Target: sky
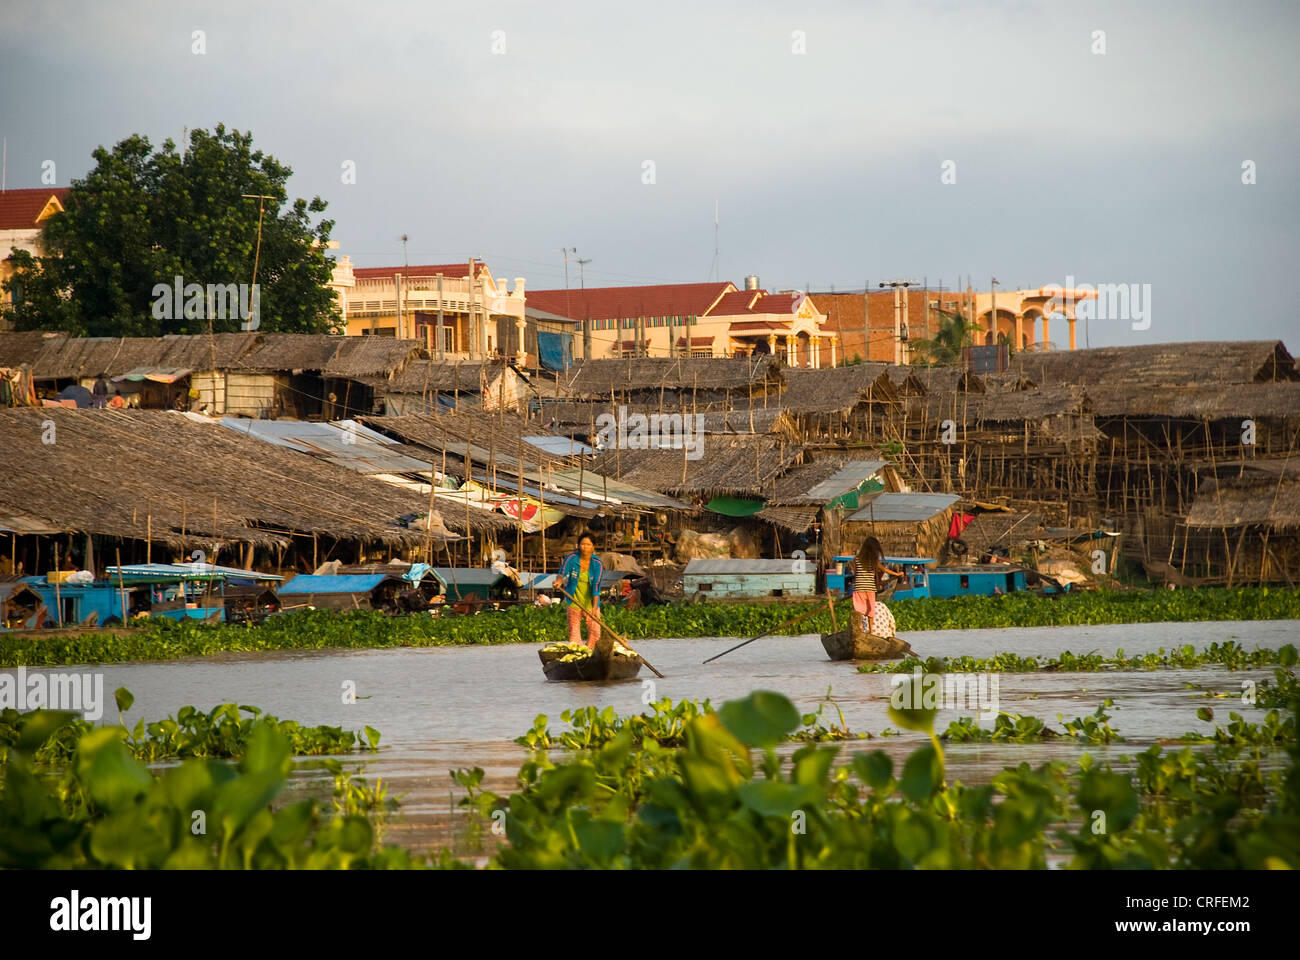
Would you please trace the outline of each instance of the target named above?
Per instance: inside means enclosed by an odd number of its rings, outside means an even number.
[[[1300,353],[1300,325],[1290,286],[1300,265],[1300,73],[1300,5],[1293,2],[1063,3],[1011,2],[490,2],[214,2],[6,0],[0,38],[0,121],[8,188],[40,186],[49,160],[60,187],[89,171],[92,150],[139,132],[155,143],[219,123],[253,134],[255,145],[292,167],[291,196],[324,198],[340,250],[359,267],[485,260],[497,277],[525,277],[531,290],[565,285],[564,248],[571,248],[568,282],[596,286],[758,277],[766,289],[846,290],[898,279],[1013,289],[1062,284],[1135,284],[1146,293],[1150,323],[1092,319],[1078,345],[1281,338]]]

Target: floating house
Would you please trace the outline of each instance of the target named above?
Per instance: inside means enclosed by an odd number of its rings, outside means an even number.
[[[465,567],[433,567],[433,573],[441,583],[448,602],[455,602],[472,599],[489,602],[510,602],[518,599],[519,587],[511,577],[497,570]]]
[[[298,575],[276,590],[283,612],[310,607],[340,611],[359,609],[391,612],[396,610],[398,597],[410,584],[397,575],[379,573],[375,574]]]
[[[708,599],[741,599],[811,597],[816,595],[816,573],[814,564],[800,560],[729,559],[694,559],[689,562],[682,575],[684,596],[700,595]]]

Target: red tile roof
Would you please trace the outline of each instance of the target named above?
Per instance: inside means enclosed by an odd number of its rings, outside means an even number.
[[[0,230],[29,229],[38,227],[37,218],[52,197],[56,197],[62,204],[69,188],[42,187],[38,188],[0,191]]]
[[[749,320],[747,321],[737,321],[730,323],[728,328],[730,332],[757,331],[769,330],[776,331],[790,331],[791,322],[787,321]]]
[[[756,290],[739,290],[724,295],[709,312],[709,316],[713,317],[737,315],[749,313],[754,302],[766,294],[766,291]]]
[[[528,306],[577,320],[589,318],[595,320],[646,317],[699,317],[705,315],[720,298],[736,288],[729,282],[695,283],[577,289],[529,290],[526,295]]]
[[[465,262],[436,265],[426,265],[352,268],[355,279],[376,279],[391,280],[396,273],[409,277],[433,277],[441,273],[446,278],[465,278],[468,274],[468,258]],[[476,276],[481,275],[486,266],[482,263],[476,263]]]

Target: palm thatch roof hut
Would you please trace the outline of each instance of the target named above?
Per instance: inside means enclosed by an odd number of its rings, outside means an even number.
[[[621,359],[584,360],[571,367],[564,385],[570,396],[598,399],[658,401],[676,404],[775,395],[783,385],[782,370],[771,357],[724,358],[671,358],[630,357]]]
[[[282,550],[305,547],[310,557],[317,542],[416,546],[427,539],[423,531],[406,527],[402,519],[425,513],[428,499],[416,493],[282,447],[261,443],[196,416],[158,411],[78,411],[52,408],[0,411],[0,446],[6,450],[4,483],[0,484],[0,513],[33,518],[49,528],[119,540],[163,544],[180,549],[202,547],[214,561],[217,552],[244,546]],[[469,518],[446,516],[446,525],[457,532],[488,533],[511,523],[485,514]]]
[[[1074,383],[1090,386],[1114,385],[1143,386],[1148,390],[1183,384],[1218,382],[1245,383],[1300,379],[1294,359],[1280,340],[1266,341],[1223,341],[1151,344],[1068,351],[1023,352],[1012,361],[1012,368],[1028,376],[1040,385]]]

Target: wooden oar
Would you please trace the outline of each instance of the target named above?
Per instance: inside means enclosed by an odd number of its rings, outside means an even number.
[[[783,623],[778,626],[753,637],[702,662],[707,664],[756,640],[784,629],[789,626],[811,617],[820,612],[820,605]]]
[[[579,607],[580,612],[593,618],[603,631],[607,632],[617,640],[625,647],[630,650],[659,678],[664,678],[663,674],[658,671],[645,657],[631,647],[630,643],[622,636],[608,627],[595,611],[587,611]],[[559,585],[557,576],[556,588],[572,602],[576,603],[575,598]]]

